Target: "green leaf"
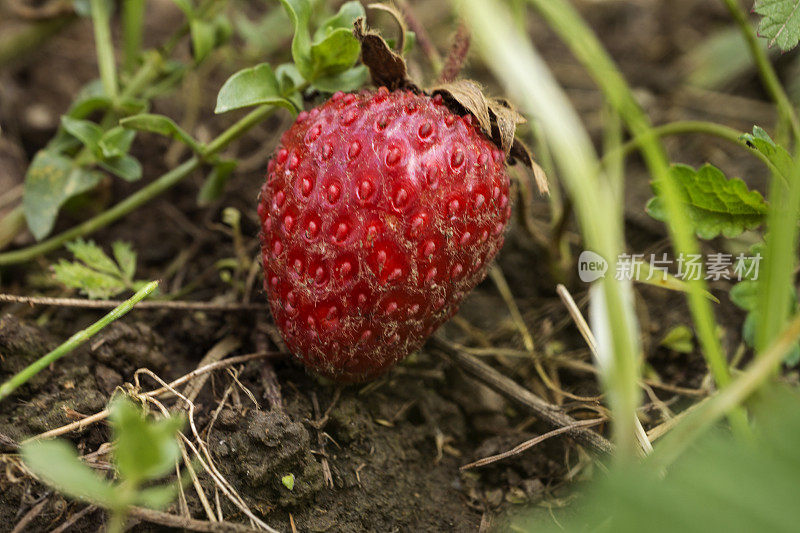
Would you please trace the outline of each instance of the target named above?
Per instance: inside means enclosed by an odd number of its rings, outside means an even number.
[[[156,420],[146,418],[141,409],[127,399],[117,399],[110,407],[110,418],[114,433],[114,446],[113,455],[116,466],[123,478],[134,484],[163,477],[174,468],[176,460],[180,458],[180,451],[176,434],[183,426],[184,418],[177,416]]]
[[[68,287],[77,289],[91,298],[109,298],[117,295],[127,289],[141,288],[141,282],[133,280],[136,268],[136,254],[129,243],[118,241],[112,244],[114,259],[113,261],[103,250],[92,241],[78,240],[65,245],[73,254],[76,261],[72,262],[61,260],[53,269],[57,280]]]
[[[771,138],[765,130],[758,126],[753,126],[753,134],[743,134],[740,138],[755,148],[769,159],[786,181],[791,177],[794,163],[792,157],[785,148],[776,144]]]
[[[734,237],[749,229],[754,229],[764,222],[768,206],[758,191],[750,191],[741,179],[727,179],[719,169],[707,164],[697,170],[685,165],[672,165],[671,170],[672,176],[676,181],[685,213],[689,218],[698,236],[705,239],[710,239],[722,234],[727,237]],[[657,196],[648,202],[647,211],[652,217],[666,222],[667,216],[661,196],[661,184],[656,181],[653,186]]]
[[[171,0],[177,7],[183,11],[188,20],[192,20],[195,18],[195,14],[193,5],[191,0]]]
[[[81,119],[97,111],[105,110],[111,107],[112,103],[108,97],[104,96],[90,96],[82,99],[76,99],[70,107],[65,116]]]
[[[659,269],[653,269],[648,261],[635,261],[635,268],[633,268],[633,279],[638,282],[669,290],[688,293],[690,289],[687,282]],[[716,303],[720,303],[718,299],[709,291],[703,291],[704,296],[709,300]]]
[[[124,278],[130,282],[132,282],[136,271],[137,261],[137,255],[130,243],[122,241],[115,241],[112,245],[112,249],[114,257],[121,271]]]
[[[314,82],[317,78],[335,75],[352,67],[358,59],[360,52],[360,44],[349,29],[340,28],[332,32],[321,42],[313,44],[310,51],[311,67],[311,73],[305,78]]]
[[[291,47],[293,59],[298,69],[303,75],[305,79],[310,79],[312,74],[312,68],[310,56],[311,42],[309,27],[309,23],[311,12],[311,8],[309,0],[280,0],[290,18],[294,27],[294,34]]]
[[[138,160],[128,155],[118,157],[105,160],[98,163],[102,168],[127,181],[135,181],[140,179],[143,173],[141,165]]]
[[[743,280],[732,287],[729,294],[730,300],[738,307],[747,311],[752,311],[756,309],[759,296],[758,291],[758,281],[754,280]]]
[[[193,51],[195,62],[200,63],[212,51],[216,43],[216,27],[214,23],[195,18],[190,21],[190,31]]]
[[[146,112],[149,107],[149,103],[145,100],[134,98],[125,98],[118,101],[117,109],[125,116],[133,115]]]
[[[314,89],[324,93],[333,93],[338,91],[351,92],[363,86],[367,82],[369,74],[367,69],[364,65],[359,65],[333,76],[318,78],[311,84]]]
[[[28,227],[37,239],[41,239],[50,233],[60,208],[68,199],[94,188],[104,176],[100,173],[75,166],[70,159],[43,149],[35,157],[29,167],[25,177],[23,200],[23,207]]]
[[[361,3],[357,1],[349,1],[342,5],[336,15],[329,18],[321,24],[314,34],[313,42],[319,42],[323,40],[336,29],[343,28],[352,31],[354,21],[359,18],[366,16],[365,11]]]
[[[74,447],[70,444],[63,440],[36,440],[22,445],[21,450],[24,463],[36,476],[59,491],[73,498],[94,503],[106,508],[113,509],[121,506],[118,489],[108,481],[97,474],[88,466],[80,460]]]
[[[214,166],[211,172],[198,193],[197,201],[200,206],[207,206],[212,202],[220,198],[231,175],[238,163],[236,160],[222,160]]]
[[[284,63],[275,68],[275,75],[278,80],[281,94],[290,95],[286,98],[291,101],[298,110],[303,109],[303,97],[302,92],[294,89],[302,85],[305,80],[298,70],[294,63]]]
[[[65,115],[61,117],[61,124],[67,132],[76,138],[91,151],[94,153],[98,151],[98,144],[103,134],[103,130],[95,123],[81,119],[76,119]]]
[[[678,353],[692,353],[694,350],[694,344],[693,342],[694,336],[691,329],[683,324],[670,329],[663,338],[659,341],[659,345],[663,346]]]
[[[200,153],[202,149],[201,145],[187,132],[180,127],[170,118],[162,115],[152,114],[139,114],[124,119],[120,121],[120,125],[125,128],[142,131],[150,132],[169,137],[182,142],[188,146],[196,153]]]
[[[98,145],[103,158],[108,159],[122,156],[128,153],[137,132],[118,126],[105,132],[99,141]]]
[[[215,113],[224,113],[236,109],[257,105],[269,104],[284,107],[294,112],[294,105],[281,95],[279,84],[269,64],[264,63],[254,67],[246,68],[234,74],[224,83],[218,95]]]
[[[289,490],[292,491],[294,487],[295,481],[295,476],[291,473],[286,475],[282,476],[281,481],[284,486]]]
[[[787,51],[795,47],[800,40],[800,0],[756,0],[753,8],[754,12],[762,16],[758,29],[759,36],[767,38],[770,48],[776,44],[782,51]]]
[[[91,268],[103,272],[117,276],[121,276],[121,271],[115,262],[93,241],[85,241],[82,239],[77,239],[76,241],[70,242],[65,245],[69,251],[73,254],[76,259],[84,263]]]
[[[178,488],[176,484],[168,484],[170,485],[155,486],[142,489],[138,493],[136,503],[145,507],[158,510],[166,508],[176,497],[178,493]]]
[[[120,293],[126,289],[126,283],[119,277],[97,271],[77,262],[70,262],[62,259],[59,263],[52,266],[57,281],[70,288],[78,289],[91,299],[108,299]]]

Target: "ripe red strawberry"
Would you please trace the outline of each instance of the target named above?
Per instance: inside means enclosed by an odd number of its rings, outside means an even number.
[[[286,131],[269,165],[267,179],[261,191],[259,209],[265,283],[272,314],[290,350],[314,371],[337,380],[357,381],[376,376],[419,347],[433,331],[454,314],[463,297],[486,276],[487,266],[502,245],[504,228],[510,216],[509,187],[504,155],[476,126],[471,115],[461,117],[451,112],[439,96],[433,98],[408,91],[390,92],[383,88],[376,92],[338,93],[318,108],[300,114],[292,127]]]

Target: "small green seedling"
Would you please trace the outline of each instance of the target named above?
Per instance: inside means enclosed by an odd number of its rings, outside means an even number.
[[[108,509],[112,515],[107,529],[112,532],[122,531],[129,506],[140,505],[152,508],[163,508],[173,500],[177,492],[175,482],[150,486],[149,482],[160,479],[174,470],[176,462],[180,457],[180,449],[176,434],[184,425],[184,417],[179,416],[157,419],[145,415],[141,409],[128,399],[120,398],[112,401],[109,415],[113,432],[112,462],[116,469],[117,477],[115,481],[108,480],[94,471],[80,459],[74,447],[65,440],[37,440],[22,445],[22,456],[26,467],[42,481],[67,495]]]
[[[288,474],[283,476],[281,479],[282,484],[290,491],[292,491],[294,487],[295,482],[295,478],[294,474],[290,473]]]
[[[53,267],[55,279],[64,285],[78,290],[92,299],[103,299],[113,297],[125,291],[137,291],[148,282],[134,279],[136,268],[137,255],[129,243],[117,241],[112,244],[113,259],[106,254],[101,248],[92,241],[86,241],[79,239],[66,245],[76,260],[71,262],[63,259]]]

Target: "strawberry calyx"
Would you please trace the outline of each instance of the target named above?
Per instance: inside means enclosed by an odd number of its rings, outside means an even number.
[[[422,90],[409,76],[406,63],[401,54],[393,50],[377,31],[367,28],[364,18],[359,18],[354,23],[353,33],[361,45],[361,61],[368,69],[375,87],[385,87],[391,91],[404,89],[429,96],[441,95],[445,104],[454,113],[460,116],[472,115],[483,133],[506,155],[507,161],[511,164],[518,162],[535,171],[535,163],[528,147],[515,137],[516,127],[528,121],[506,100],[502,98],[487,97],[479,83],[469,79],[458,79]],[[405,38],[405,24],[400,13],[393,9],[383,9],[390,13],[397,21],[401,31],[400,42],[400,51]]]

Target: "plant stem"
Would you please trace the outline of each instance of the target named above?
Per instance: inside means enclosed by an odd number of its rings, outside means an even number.
[[[639,138],[643,156],[654,178],[662,184],[668,216],[668,228],[676,253],[686,256],[698,254],[699,248],[684,212],[677,186],[670,172],[665,152],[648,119],[636,101],[627,83],[595,35],[570,3],[565,0],[527,0],[535,6],[593,77],[610,104],[615,107],[633,135]],[[704,280],[686,280],[689,287],[688,301],[699,340],[711,371],[718,386],[722,389],[731,381],[726,358],[717,335],[717,325],[710,302],[705,298],[706,284]],[[741,436],[749,435],[749,428],[743,409],[732,412],[731,424]]]
[[[764,49],[759,45],[757,35],[753,30],[746,14],[739,4],[739,0],[723,0],[729,12],[739,27],[742,34],[746,41],[765,88],[777,105],[781,119],[790,126],[794,136],[795,143],[800,143],[800,120],[795,109],[785,91]]]
[[[108,3],[104,0],[91,0],[91,11],[94,31],[96,51],[100,75],[106,95],[113,101],[116,101],[118,92],[113,42],[111,37],[110,20],[110,13],[108,9]]]
[[[660,138],[671,136],[687,134],[705,134],[723,139],[746,149],[752,155],[760,160],[773,172],[779,172],[768,158],[758,150],[751,147],[741,139],[741,132],[733,128],[711,122],[686,120],[688,121],[676,121],[652,128],[652,133]],[[636,137],[623,144],[617,151],[606,152],[602,160],[604,162],[610,157],[616,157],[620,155],[628,155],[641,147],[643,137]]]
[[[124,69],[126,73],[132,72],[136,65],[141,49],[145,7],[145,0],[123,0],[122,13],[123,39]]]
[[[770,207],[767,220],[767,231],[763,265],[758,277],[758,289],[756,335],[755,346],[759,353],[775,340],[792,312],[796,291],[794,281],[797,262],[798,234],[798,210],[800,206],[800,166],[794,164],[792,170],[788,185],[773,175],[769,192]],[[795,152],[795,162],[800,156],[800,152]]]
[[[9,396],[12,392],[48,366],[69,353],[87,341],[101,330],[127,313],[139,302],[155,290],[158,285],[158,281],[154,281],[147,284],[130,298],[114,309],[102,318],[87,328],[75,334],[55,349],[28,366],[0,386],[0,401]]]

